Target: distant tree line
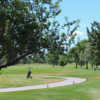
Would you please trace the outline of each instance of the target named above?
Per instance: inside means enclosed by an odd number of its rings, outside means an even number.
[[[95,69],[100,65],[100,23],[99,23],[95,21],[91,24],[91,28],[87,28],[87,31],[88,39],[86,40],[79,41],[74,47],[70,49],[68,53],[70,61],[74,62],[76,65],[76,69],[78,66],[79,64],[81,68],[83,65],[86,65],[86,69],[88,69],[88,65],[90,65],[92,69],[96,68]]]
[[[77,66],[74,67],[78,68],[79,65],[82,68],[84,65],[87,70],[89,67],[89,65],[92,69],[96,68],[95,69],[100,65],[100,23],[99,23],[95,21],[91,24],[91,27],[89,28],[87,28],[87,32],[88,38],[84,40],[78,41],[76,45],[73,46],[75,47],[72,47],[68,50],[65,52],[63,49],[61,53],[58,53],[56,50],[58,49],[56,48],[57,49],[53,51],[55,52],[50,53],[52,52],[48,52],[48,53],[45,57],[44,61],[46,62],[44,63],[47,63],[55,65],[59,65],[63,66],[69,63],[73,63]]]

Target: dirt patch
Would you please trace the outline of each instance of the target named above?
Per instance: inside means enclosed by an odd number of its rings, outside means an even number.
[[[100,79],[100,76],[97,76],[96,79]]]

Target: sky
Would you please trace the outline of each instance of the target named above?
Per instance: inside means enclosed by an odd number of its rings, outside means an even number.
[[[65,16],[68,17],[69,21],[72,21],[76,19],[80,19],[80,26],[77,31],[79,32],[78,38],[83,39],[87,38],[86,29],[86,27],[90,27],[91,25],[90,23],[94,22],[92,21],[96,21],[100,22],[100,11],[99,13],[100,9],[100,0],[63,0],[60,5],[60,7],[62,11],[60,15],[58,16],[58,20],[62,23],[64,19]]]

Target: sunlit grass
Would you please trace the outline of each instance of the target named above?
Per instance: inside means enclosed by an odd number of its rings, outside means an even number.
[[[30,65],[17,65],[13,67],[9,67],[9,68],[3,70],[1,76],[4,75],[9,75],[9,79],[10,77],[11,79],[10,74],[13,78],[15,74],[16,77],[17,75],[16,79],[21,79],[17,76],[23,75],[25,76],[27,72],[28,68],[28,66],[31,66],[33,77],[34,75],[34,82],[37,78],[35,80],[35,77],[40,76],[42,77],[42,75],[45,76],[58,76],[73,77],[77,77],[86,78],[89,80],[83,83],[69,86],[67,86],[54,88],[48,89],[46,89],[32,90],[20,92],[4,93],[0,93],[0,100],[100,100],[100,70],[98,70],[94,72],[90,66],[89,70],[86,70],[85,67],[81,68],[75,69],[75,65],[68,65],[64,67],[58,66],[57,65],[54,69],[52,66],[53,65],[37,64],[32,64]],[[44,78],[47,80],[56,80],[54,79]],[[59,80],[58,78],[57,80]],[[3,83],[5,83],[4,81]]]
[[[32,75],[32,79],[27,79],[25,75],[23,74],[17,75],[19,74],[13,74],[15,75],[9,74],[4,74],[6,75],[2,74],[4,75],[0,75],[0,88],[16,87],[26,86],[30,86],[30,85],[34,86],[33,85],[45,84],[57,82],[65,80],[61,78],[52,77],[48,77],[35,75]]]

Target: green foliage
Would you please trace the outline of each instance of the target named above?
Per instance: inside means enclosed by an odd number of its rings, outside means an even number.
[[[51,34],[47,34],[46,36],[46,40],[45,40],[48,45],[48,51],[47,58],[46,58],[48,63],[55,65],[58,64],[63,65],[67,64],[65,62],[65,57],[63,60],[62,57],[63,57],[67,54],[65,53],[68,52],[69,47],[70,47],[74,40],[75,36],[73,33],[77,28],[78,26],[77,21],[74,21],[70,22],[65,19],[65,21],[64,25],[60,25],[57,21],[54,21],[50,32],[51,32]],[[63,28],[62,33],[60,29],[61,29],[62,26]],[[66,30],[68,31],[65,31]]]
[[[35,63],[44,63],[45,62],[43,58],[39,57],[35,56],[37,57],[33,57],[32,62]]]
[[[69,59],[71,59],[74,63],[79,64],[82,68],[82,65],[87,64],[90,60],[90,50],[89,46],[90,48],[88,41],[89,40],[83,40],[79,42],[75,45],[75,46],[70,49],[67,55],[68,55]],[[88,67],[88,66],[87,65],[87,67]]]
[[[47,55],[45,59],[48,64],[50,64],[57,65],[58,63],[58,58],[59,60],[57,53],[53,54],[55,53],[48,53],[48,57]]]
[[[77,46],[72,48],[71,48],[68,53],[69,54],[67,54],[70,60],[71,58],[73,62],[78,63],[79,62],[79,58],[78,54],[79,52],[77,51],[79,51]]]
[[[58,62],[60,66],[65,66],[67,63],[67,56],[63,55],[59,55],[59,59]]]
[[[91,29],[90,31],[87,27],[88,37],[90,46],[91,50],[90,49],[91,56],[91,60],[92,64],[99,65],[100,65],[100,23],[96,22],[93,22],[91,25]]]
[[[54,65],[58,63],[59,54],[60,55],[66,54],[64,53],[67,52],[74,39],[75,35],[73,34],[74,32],[78,27],[79,21],[77,20],[70,22],[69,23],[68,19],[65,19],[65,23],[62,25],[61,26],[57,20],[56,22],[56,17],[61,11],[59,7],[60,0],[52,1],[54,0],[15,0],[11,1],[7,0],[3,0],[5,1],[0,2],[1,6],[0,4],[0,57],[1,61],[5,60],[2,64],[2,61],[0,64],[0,69],[17,63],[22,59],[25,57],[30,55],[31,54],[38,54],[41,52],[45,52],[46,49],[49,54],[50,52],[50,59],[51,57]],[[53,60],[57,59],[54,62]]]
[[[2,63],[0,66],[0,69],[17,63],[18,61],[22,59],[26,56],[31,54],[38,53],[44,49],[42,48],[47,48],[48,45],[45,38],[46,38],[46,34],[51,34],[50,31],[52,21],[60,12],[59,3],[61,2],[58,2],[59,0],[56,2],[51,1],[53,0],[31,0],[33,1],[27,0],[6,0],[2,0],[4,1],[0,1],[0,59],[6,58],[5,59],[6,64]]]

